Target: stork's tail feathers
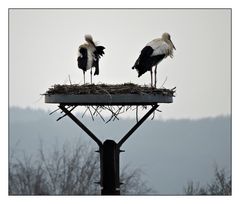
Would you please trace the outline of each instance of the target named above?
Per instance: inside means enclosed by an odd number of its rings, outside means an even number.
[[[138,75],[138,77],[142,76],[145,72],[146,71],[140,71],[143,69],[137,69]]]
[[[98,65],[95,69],[94,75],[99,75],[99,67]]]
[[[137,68],[139,64],[139,58],[138,58],[135,63],[133,67],[131,68],[133,69],[137,69],[138,71],[138,68]]]
[[[132,69],[136,69],[138,73],[138,77],[139,77],[146,72],[142,70],[144,69],[141,68],[141,66],[135,64],[132,68]]]
[[[95,67],[95,70],[94,75],[99,75],[99,58],[105,54],[104,51],[105,47],[101,46],[96,46],[96,51],[94,53],[96,57],[96,59],[93,66]]]
[[[132,69],[136,69],[138,73],[138,77],[139,77],[146,72],[145,71],[145,70],[143,65],[141,64],[140,63],[140,59],[138,58],[135,63],[133,67],[132,68]]]
[[[96,46],[96,53],[99,58],[102,56],[103,56],[104,53],[105,55],[104,51],[105,47],[101,46]]]

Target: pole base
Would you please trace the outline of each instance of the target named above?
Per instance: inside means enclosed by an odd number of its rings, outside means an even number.
[[[114,191],[110,189],[102,189],[101,191],[101,195],[120,195],[120,190],[114,190]]]

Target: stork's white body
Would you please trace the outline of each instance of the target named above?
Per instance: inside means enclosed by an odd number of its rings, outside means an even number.
[[[171,49],[170,45],[160,38],[161,39],[155,39],[148,43],[146,46],[148,46],[152,47],[153,51],[154,52],[150,55],[152,56],[163,55],[164,53],[165,57],[164,58],[168,57]]]

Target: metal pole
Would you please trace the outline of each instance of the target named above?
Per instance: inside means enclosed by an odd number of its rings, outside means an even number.
[[[101,194],[104,195],[120,195],[120,191],[119,172],[119,155],[120,151],[118,150],[117,145],[114,140],[106,140],[103,144],[102,148],[100,152],[100,156],[101,160],[100,159],[101,165],[101,183],[102,187]]]
[[[141,120],[137,122],[129,132],[119,141],[117,145],[119,149],[121,146],[133,133],[148,117],[157,109],[159,105],[155,104],[156,105],[153,105],[151,109],[147,112]]]

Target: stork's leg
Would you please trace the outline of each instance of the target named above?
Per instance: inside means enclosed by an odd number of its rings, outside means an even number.
[[[83,71],[84,85],[85,83],[85,71]]]
[[[151,87],[153,87],[153,76],[152,67],[150,71],[151,79]]]
[[[90,73],[90,81],[92,85],[92,68],[91,66]]]
[[[157,66],[156,64],[154,72],[155,78],[154,86],[156,89],[157,79]]]

